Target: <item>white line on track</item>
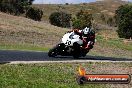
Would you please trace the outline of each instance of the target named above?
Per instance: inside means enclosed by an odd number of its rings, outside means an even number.
[[[104,60],[106,61],[94,60],[67,60],[63,61],[12,61],[9,63],[7,64],[30,64],[43,63],[79,63],[92,62],[116,62],[114,63],[119,62],[117,63],[122,62],[126,63],[131,62],[132,64],[132,61],[124,61],[126,62],[122,61],[112,61]]]

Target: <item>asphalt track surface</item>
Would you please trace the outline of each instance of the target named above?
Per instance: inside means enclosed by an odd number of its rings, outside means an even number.
[[[38,63],[53,62],[132,62],[132,59],[128,58],[130,59],[124,58],[117,58],[109,57],[97,56],[93,56],[87,55],[87,56],[76,59],[75,59],[71,56],[58,56],[54,58],[52,57],[48,57],[47,52],[41,52],[25,51],[9,50],[0,50],[0,64],[7,63]]]

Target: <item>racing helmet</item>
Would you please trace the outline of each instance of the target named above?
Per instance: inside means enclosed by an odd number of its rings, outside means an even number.
[[[84,35],[85,35],[89,34],[91,30],[89,29],[91,28],[85,27],[82,31]]]

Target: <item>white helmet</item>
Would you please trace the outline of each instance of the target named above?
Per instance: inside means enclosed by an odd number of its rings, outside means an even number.
[[[87,27],[83,29],[83,33],[86,34],[90,33],[91,29],[90,31],[90,28]]]

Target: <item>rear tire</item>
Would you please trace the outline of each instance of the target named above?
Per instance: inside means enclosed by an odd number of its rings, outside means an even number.
[[[73,53],[73,57],[75,58],[79,58],[80,56],[80,45],[79,44],[75,42],[73,45],[74,50]]]

